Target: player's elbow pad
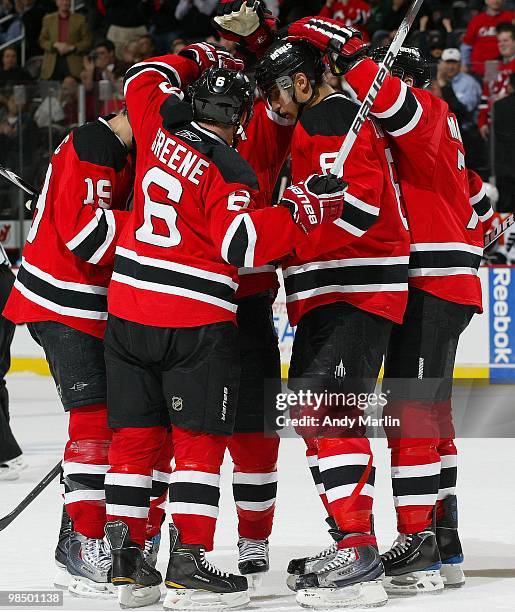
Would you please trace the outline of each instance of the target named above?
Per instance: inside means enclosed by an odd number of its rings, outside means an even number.
[[[254,267],[254,253],[257,235],[253,221],[248,213],[244,213],[236,216],[229,226],[223,239],[221,253],[224,260],[228,263],[239,268],[244,267]]]

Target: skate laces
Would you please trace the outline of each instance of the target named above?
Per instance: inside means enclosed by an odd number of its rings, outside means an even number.
[[[399,534],[394,543],[391,549],[382,555],[386,559],[388,560],[396,558],[402,555],[410,547],[412,540],[412,536],[405,534]]]
[[[353,555],[353,548],[346,548],[344,549],[336,549],[336,556],[331,560],[326,563],[320,571],[323,572],[330,570],[337,569],[342,566],[348,563],[352,559]]]
[[[335,542],[332,544],[318,553],[318,554],[311,556],[306,559],[308,562],[315,561],[329,557],[334,555],[338,552],[337,543]]]
[[[226,578],[230,577],[228,573],[221,570],[212,564],[206,559],[205,555],[205,551],[202,547],[200,550],[200,558],[201,564],[203,568],[212,573],[218,576]]]
[[[82,557],[84,561],[93,567],[102,571],[107,571],[111,566],[111,554],[109,546],[103,539],[99,539],[87,538],[82,544],[82,550],[83,552]]]
[[[268,540],[255,540],[244,538],[240,538],[238,542],[239,556],[239,563],[259,559],[268,560]]]

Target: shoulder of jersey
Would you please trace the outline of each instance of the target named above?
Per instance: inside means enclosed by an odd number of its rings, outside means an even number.
[[[226,183],[238,183],[243,184],[256,191],[259,187],[258,180],[254,171],[248,162],[233,148],[218,140],[217,137],[190,124],[172,131],[173,134],[178,137],[186,144],[197,151],[212,162],[216,167]]]
[[[300,123],[305,130],[310,135],[333,136],[341,136],[347,134],[356,115],[358,108],[357,104],[352,101],[343,94],[335,93],[326,98],[319,103],[303,112],[300,119]]]
[[[97,120],[78,127],[73,132],[73,145],[79,160],[91,163],[100,166],[112,168],[117,172],[121,171],[127,163],[128,151],[108,126],[102,120]]]

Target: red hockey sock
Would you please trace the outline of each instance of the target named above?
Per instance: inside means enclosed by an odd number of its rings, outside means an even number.
[[[91,538],[103,538],[106,517],[104,478],[109,468],[108,461],[108,451],[112,434],[107,424],[107,408],[103,403],[72,409],[69,414],[69,440],[66,445],[64,454],[63,467],[65,493],[64,498],[67,511],[73,521],[74,529],[79,533]]]
[[[273,522],[277,489],[277,460],[279,448],[279,439],[278,435],[266,436],[260,432],[254,433],[236,433],[228,440],[228,447],[234,463],[233,482],[233,493],[236,505],[238,517],[238,530],[240,537],[263,540],[268,538],[271,534]]]
[[[152,472],[152,486],[147,527],[147,540],[159,533],[165,516],[171,475],[171,462],[173,455],[172,433],[168,431],[157,462]]]
[[[214,535],[218,513],[220,469],[228,439],[227,437],[173,427],[172,432],[175,462],[175,468],[172,475],[170,491],[171,510],[174,524],[178,527],[181,543],[186,544],[195,544],[202,545],[208,551],[212,550]]]
[[[113,438],[109,453],[109,457],[111,466],[105,480],[107,515],[107,521],[121,520],[129,526],[131,540],[143,548],[146,537],[152,485],[152,472],[160,457],[163,444],[165,444],[167,430],[160,426],[143,428],[121,428],[113,430]]]

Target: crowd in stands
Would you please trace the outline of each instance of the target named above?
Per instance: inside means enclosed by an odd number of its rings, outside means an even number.
[[[216,10],[217,0],[74,0],[9,0],[0,0],[0,163],[39,176],[34,164],[44,167],[50,153],[63,133],[78,122],[78,88],[82,83],[85,91],[85,116],[88,121],[101,114],[115,112],[123,106],[123,74],[133,63],[157,54],[176,53],[191,41],[218,39],[211,20]],[[446,101],[458,118],[467,151],[467,164],[486,178],[495,174],[499,194],[498,211],[515,211],[515,3],[501,0],[425,0],[407,41],[419,47],[431,64],[432,92]],[[337,19],[360,30],[373,47],[390,44],[412,0],[266,0],[267,7],[278,17],[280,27],[308,15],[318,14]],[[17,206],[14,202],[0,206],[0,216],[4,218]],[[333,87],[344,89],[345,83],[328,73]],[[8,44],[24,35],[24,46],[21,54],[21,43]],[[17,157],[20,142],[23,149],[23,164]],[[235,43],[222,41],[232,51]]]

